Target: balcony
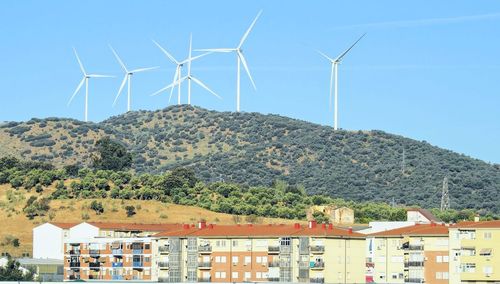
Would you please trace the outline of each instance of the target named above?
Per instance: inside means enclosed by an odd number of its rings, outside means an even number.
[[[169,279],[168,275],[167,277],[158,277],[158,282],[170,282]]]
[[[209,261],[205,262],[198,262],[198,268],[203,269],[210,269],[211,267],[211,262]]]
[[[424,265],[424,261],[405,261],[404,266],[406,267],[404,268],[413,267],[423,267]]]
[[[134,269],[135,268],[142,268],[143,266],[143,262],[141,261],[133,261],[132,265]]]
[[[124,280],[124,277],[121,275],[112,275],[112,280]]]
[[[89,264],[89,268],[92,269],[96,269],[96,270],[100,269],[101,265],[100,263],[96,262],[90,262]]]
[[[115,267],[118,268],[123,267],[123,262],[114,262],[113,261],[112,266],[114,269]]]
[[[310,249],[313,254],[323,254],[325,250],[325,247],[321,245],[316,245],[318,246],[311,246]]]
[[[141,248],[139,249],[138,247],[137,249],[133,249],[132,252],[132,253],[137,255],[142,254],[143,254],[143,249]]]
[[[199,279],[198,277],[198,282],[211,282],[211,277],[200,277]]]
[[[169,262],[165,261],[160,261],[162,262],[158,262],[158,267],[162,269],[168,269],[169,267]]]
[[[205,245],[207,246],[199,246],[198,248],[198,252],[201,253],[211,253],[212,251],[212,247],[209,245]]]
[[[89,255],[92,257],[98,257],[100,254],[100,250],[92,249],[89,250]]]
[[[71,280],[80,280],[80,275],[69,275],[68,279]]]
[[[310,278],[310,283],[324,283],[324,278],[322,277],[317,277],[313,278]]]
[[[166,246],[160,246],[159,248],[159,252],[162,253],[169,253],[170,249],[169,245],[164,245]]]
[[[123,255],[123,249],[112,249],[112,254],[116,256],[119,256]]]
[[[420,278],[406,278],[405,281],[405,283],[424,283],[424,279]]]
[[[316,270],[320,270],[324,269],[325,264],[323,263],[325,262],[315,262],[310,264],[310,268]]]
[[[91,280],[102,280],[105,278],[101,275],[88,275],[88,279]]]
[[[268,277],[268,281],[271,282],[279,282],[280,280],[280,278],[278,277]]]
[[[279,254],[280,250],[280,247],[278,246],[268,246],[268,253],[271,254]]]
[[[422,244],[412,244],[408,245],[408,250],[413,251],[420,251],[424,250],[424,245]]]
[[[70,250],[69,253],[71,255],[80,255],[81,253],[82,252],[78,249],[79,250],[72,249],[74,250]]]
[[[279,261],[272,261],[268,262],[268,267],[278,267],[280,266]]]
[[[69,268],[80,268],[80,264],[82,263],[78,262],[70,262],[69,266],[71,267]]]

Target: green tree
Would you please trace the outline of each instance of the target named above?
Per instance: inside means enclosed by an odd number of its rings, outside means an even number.
[[[107,137],[105,137],[97,141],[95,145],[97,155],[92,158],[93,162],[93,167],[96,169],[109,170],[113,170],[118,171],[127,169],[131,167],[132,163],[132,154],[128,152],[124,145]]]
[[[104,208],[101,202],[99,202],[95,200],[94,199],[91,203],[90,208],[96,212],[96,215],[100,215],[100,214],[104,213]]]
[[[9,257],[7,263],[4,267],[0,267],[0,281],[34,281],[34,272],[30,270],[25,273],[19,268],[21,268],[20,263]]]
[[[128,218],[129,217],[130,217],[136,214],[135,209],[135,207],[131,205],[129,205],[125,207],[126,213]]]

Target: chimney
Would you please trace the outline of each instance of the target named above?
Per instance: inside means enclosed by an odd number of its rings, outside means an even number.
[[[353,233],[353,228],[351,227],[348,228],[348,233],[351,234]]]
[[[295,223],[294,225],[294,229],[300,229],[301,228],[299,223]]]
[[[474,218],[474,222],[479,222],[480,221],[480,217],[479,216],[475,216]]]
[[[311,229],[316,228],[317,224],[317,221],[313,220],[309,221],[309,229]]]
[[[198,222],[198,228],[201,229],[205,229],[207,226],[207,222],[204,220],[202,220]]]
[[[332,230],[333,230],[333,224],[330,223],[328,226],[329,229]]]
[[[435,222],[431,222],[431,227],[435,227],[436,225],[436,223]]]
[[[324,222],[322,225],[322,229],[326,229],[327,227],[327,226]]]
[[[253,225],[254,224],[250,223],[246,225],[249,227],[253,227]]]
[[[184,224],[183,227],[183,229],[188,230],[190,227],[190,225],[188,224]]]
[[[213,224],[209,224],[208,227],[208,229],[213,229],[214,227],[214,225]]]

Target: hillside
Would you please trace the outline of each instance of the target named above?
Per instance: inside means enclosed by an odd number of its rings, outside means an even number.
[[[0,233],[0,253],[6,252],[15,256],[20,256],[24,253],[32,253],[32,229],[41,223],[50,221],[59,222],[80,222],[84,221],[113,222],[142,223],[194,223],[202,219],[212,223],[223,224],[233,224],[238,221],[243,222],[250,221],[244,216],[235,217],[234,215],[213,212],[199,207],[168,204],[153,200],[131,200],[103,199],[82,199],[50,200],[50,209],[46,217],[37,217],[32,220],[28,219],[22,211],[29,196],[48,197],[54,192],[54,186],[47,187],[41,195],[34,192],[16,191],[7,185],[0,185],[0,222],[2,226]],[[299,222],[296,220],[291,220],[275,218],[257,218],[257,221],[267,224],[283,224]],[[104,208],[104,213],[98,215],[88,207],[93,200],[102,201]],[[128,205],[136,206],[136,214],[127,218],[124,208]],[[19,239],[20,247],[15,247],[7,241],[15,238]],[[11,193],[10,199],[6,196]],[[251,220],[255,222],[255,217]]]
[[[160,173],[179,166],[193,167],[199,178],[207,182],[222,180],[251,185],[268,185],[278,178],[292,184],[303,184],[309,193],[320,193],[351,200],[394,201],[399,204],[416,204],[426,208],[439,207],[441,183],[444,177],[448,175],[452,209],[473,208],[500,213],[500,201],[496,198],[500,193],[500,169],[498,165],[493,165],[418,141],[378,131],[335,131],[330,127],[318,125],[275,115],[265,115],[254,113],[236,113],[211,111],[191,106],[173,106],[162,110],[130,112],[98,123],[86,123],[74,120],[53,118],[31,120],[27,122],[10,122],[0,126],[0,156],[13,155],[21,158],[48,161],[58,166],[76,163],[89,164],[94,143],[101,137],[108,136],[124,143],[134,155],[134,169],[138,172]],[[403,148],[405,151],[405,172],[402,173]]]

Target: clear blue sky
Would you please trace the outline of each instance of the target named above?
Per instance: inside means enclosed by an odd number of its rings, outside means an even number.
[[[130,68],[161,66],[157,71],[135,75],[132,84],[132,109],[154,110],[168,106],[168,95],[148,96],[170,82],[175,68],[150,40],[155,39],[180,59],[187,57],[189,33],[193,33],[194,48],[234,47],[258,11],[263,8],[263,13],[243,48],[258,89],[253,91],[247,77],[242,76],[242,111],[279,114],[326,125],[332,125],[332,112],[328,110],[329,64],[315,52],[316,47],[334,57],[365,31],[368,35],[348,54],[340,68],[340,127],[351,130],[365,130],[378,129],[416,139],[490,162],[500,163],[500,37],[500,1],[330,1],[86,1],[34,1],[6,0],[0,2],[0,121],[25,120],[35,117],[67,117],[83,119],[83,91],[68,108],[67,102],[82,76],[71,48],[76,47],[88,71],[116,75],[114,79],[97,79],[90,82],[90,120],[99,121],[126,111],[126,101],[124,96],[115,108],[111,106],[123,73],[108,47],[111,43]],[[193,87],[193,104],[218,111],[235,111],[235,73],[236,59],[234,54],[217,54],[193,63],[193,73],[224,98],[220,101],[198,87]]]

